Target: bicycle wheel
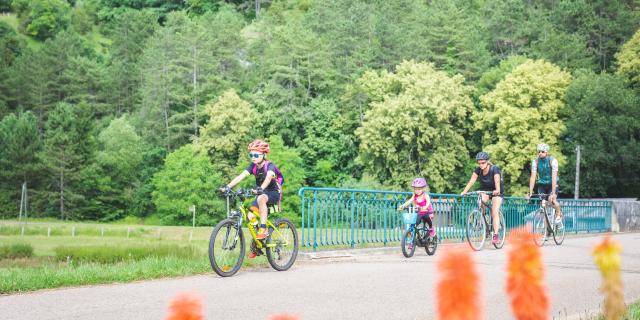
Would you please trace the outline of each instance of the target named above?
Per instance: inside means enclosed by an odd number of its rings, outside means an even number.
[[[425,250],[428,255],[430,255],[430,256],[435,254],[437,248],[438,242],[437,236],[432,237],[434,238],[427,238],[427,243],[425,247]]]
[[[222,277],[226,277],[234,275],[240,268],[244,259],[245,247],[244,235],[241,228],[237,227],[237,220],[233,219],[226,219],[217,224],[211,234],[209,244],[209,260],[212,268],[216,273]]]
[[[270,264],[275,270],[282,271],[288,270],[294,263],[296,259],[298,251],[298,236],[297,231],[293,223],[284,217],[275,221],[274,225],[277,229],[270,228],[270,234],[266,241],[266,252],[267,258]]]
[[[539,210],[535,212],[533,217],[532,232],[534,236],[534,242],[539,246],[543,246],[546,239],[547,233],[546,218],[546,214],[543,209],[539,209]]]
[[[559,223],[554,223],[554,230],[553,237],[554,241],[557,245],[561,245],[563,242],[565,237],[565,233],[564,216],[560,219]]]
[[[473,250],[478,251],[482,249],[486,238],[486,225],[481,211],[477,209],[473,209],[468,215],[466,223],[466,229],[465,229],[467,240],[469,244]]]
[[[504,246],[506,235],[506,222],[503,214],[501,210],[499,212],[499,226],[498,235],[499,239],[498,243],[494,243],[493,245],[496,249],[500,249]]]
[[[401,246],[403,254],[406,258],[411,258],[414,254],[416,245],[415,244],[415,229],[412,227],[404,233],[403,236],[401,243]]]

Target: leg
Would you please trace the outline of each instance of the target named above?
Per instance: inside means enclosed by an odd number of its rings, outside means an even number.
[[[267,235],[267,230],[266,225],[268,210],[267,212],[267,207],[268,197],[266,194],[262,194],[257,197],[257,201],[259,209],[260,221],[260,225],[258,233],[256,237],[257,239],[261,240],[266,238],[268,234]]]
[[[492,198],[492,207],[491,214],[492,212],[493,230],[494,234],[498,234],[500,223],[499,211],[503,199],[499,196],[496,196]]]
[[[562,217],[562,213],[561,208],[558,201],[557,200],[557,194],[553,194],[549,196],[549,201],[554,209],[555,209],[555,218],[560,218]]]

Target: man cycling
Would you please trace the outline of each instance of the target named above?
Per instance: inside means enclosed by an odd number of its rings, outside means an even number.
[[[260,223],[258,233],[256,238],[260,240],[264,239],[269,235],[266,226],[268,211],[267,205],[272,204],[277,205],[280,201],[281,192],[276,179],[277,166],[265,159],[270,150],[269,143],[258,139],[248,145],[249,155],[252,163],[226,186],[220,190],[231,189],[245,178],[251,174],[255,175],[256,183],[256,188],[252,191],[258,195],[251,205],[248,217],[252,226],[257,224],[255,213],[260,215]],[[258,254],[253,250],[249,255],[250,259],[255,258]],[[263,167],[267,165],[266,169]]]
[[[478,166],[474,171],[468,183],[460,195],[464,196],[469,189],[471,188],[478,178],[480,178],[480,191],[490,191],[492,195],[486,194],[482,194],[482,201],[487,202],[491,197],[492,201],[492,206],[491,211],[493,221],[500,221],[499,214],[500,207],[503,199],[504,185],[501,170],[499,167],[489,162],[490,156],[487,152],[481,151],[475,157]],[[500,223],[493,223],[492,243],[495,244],[500,241],[498,235]]]
[[[549,201],[555,210],[555,222],[557,223],[561,222],[562,214],[560,206],[556,199],[560,191],[558,185],[559,178],[558,175],[558,161],[549,154],[549,145],[542,143],[537,146],[538,157],[531,162],[531,174],[529,184],[529,192],[527,195],[527,199],[529,199],[533,193],[534,187],[537,181],[537,192],[540,194],[549,194]]]

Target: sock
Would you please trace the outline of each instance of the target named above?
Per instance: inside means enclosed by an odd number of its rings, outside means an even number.
[[[261,230],[267,229],[266,228],[266,224],[260,224],[260,226],[259,226]]]

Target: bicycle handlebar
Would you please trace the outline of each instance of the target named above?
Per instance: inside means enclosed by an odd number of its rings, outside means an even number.
[[[249,197],[253,195],[251,189],[238,189],[237,191],[231,190],[233,189],[229,189],[227,190],[219,192],[225,197],[238,197],[242,198]]]
[[[465,193],[463,196],[477,195],[480,194],[493,194],[493,192],[491,191],[483,191],[479,190],[477,191],[473,191]]]

